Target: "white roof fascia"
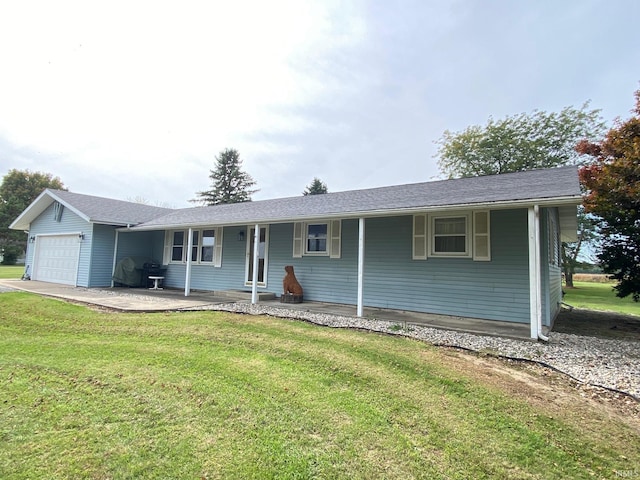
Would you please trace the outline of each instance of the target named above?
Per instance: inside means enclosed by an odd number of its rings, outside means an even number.
[[[542,207],[549,206],[578,205],[582,203],[582,196],[567,196],[563,197],[494,202],[485,202],[466,204],[456,204],[441,206],[424,206],[393,209],[348,212],[328,213],[290,218],[278,218],[248,219],[236,222],[218,223],[207,222],[158,225],[146,226],[142,223],[133,230],[127,227],[118,229],[120,231],[146,231],[173,230],[189,228],[201,228],[215,226],[242,226],[258,224],[278,224],[312,220],[364,218],[405,215],[428,212],[443,211],[499,209],[518,208],[523,208],[537,205]]]
[[[85,214],[63,200],[48,189],[45,189],[22,213],[9,227],[10,229],[27,230],[30,228],[31,221],[44,212],[55,200],[80,217],[90,223],[91,219]],[[24,220],[30,218],[29,223],[24,223]],[[44,198],[48,196],[51,200],[49,201]]]
[[[47,190],[45,190],[33,201],[32,201],[30,205],[9,225],[9,229],[24,230],[28,230],[29,222],[22,226],[21,225],[22,220],[31,213],[31,211],[35,209],[37,205],[39,205],[43,197],[47,194]],[[38,215],[44,211],[52,202],[46,202],[46,205],[38,211]]]
[[[27,231],[30,227],[31,222],[38,216],[44,212],[55,200],[80,217],[90,223],[91,219],[85,214],[63,200],[48,189],[45,189],[22,213],[8,228],[13,229],[23,230]],[[26,219],[30,219],[28,223],[24,223]],[[44,199],[48,196],[51,200]]]

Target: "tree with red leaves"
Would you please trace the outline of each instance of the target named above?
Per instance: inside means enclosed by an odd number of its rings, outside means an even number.
[[[580,171],[580,178],[587,191],[584,204],[587,211],[600,217],[602,238],[600,251],[598,257],[605,272],[618,282],[614,288],[617,296],[622,298],[631,295],[636,302],[640,300],[640,89],[635,94],[636,99],[635,116],[624,122],[618,120],[599,145],[586,141],[580,142],[576,148],[579,153],[593,156],[595,160],[594,164],[583,167]]]

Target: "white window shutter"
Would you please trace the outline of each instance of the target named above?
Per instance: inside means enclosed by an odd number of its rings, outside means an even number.
[[[168,230],[166,231],[165,232],[164,244],[163,255],[163,263],[164,265],[168,264],[171,260],[172,242],[172,232]]]
[[[214,267],[221,267],[222,263],[223,239],[223,227],[215,227],[215,233],[214,262]]]
[[[303,240],[304,222],[295,222],[293,232],[293,258],[301,258],[303,251]]]
[[[330,225],[330,258],[341,258],[341,220],[331,220]]]
[[[476,261],[491,261],[490,242],[490,211],[476,211],[473,215],[473,259]]]
[[[427,260],[427,214],[419,214],[413,216],[413,232],[412,255],[412,259],[417,260]]]

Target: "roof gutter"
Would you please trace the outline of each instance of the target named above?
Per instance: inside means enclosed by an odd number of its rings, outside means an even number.
[[[582,203],[582,195],[563,196],[545,199],[531,199],[512,201],[469,203],[449,205],[425,206],[364,211],[352,211],[300,216],[285,218],[280,217],[264,218],[260,219],[250,218],[239,221],[222,222],[218,223],[209,221],[193,223],[182,223],[146,225],[144,223],[128,228],[121,228],[121,230],[138,231],[147,231],[168,230],[191,227],[195,228],[209,226],[244,226],[259,223],[264,224],[287,223],[299,221],[336,219],[365,218],[404,215],[411,215],[416,213],[435,212],[444,212],[460,210],[500,209],[515,208],[527,208],[537,205],[541,207],[552,206],[578,205]]]

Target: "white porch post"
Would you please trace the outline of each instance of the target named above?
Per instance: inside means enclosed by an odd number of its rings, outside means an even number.
[[[252,282],[252,287],[251,304],[258,304],[257,286],[258,280],[259,256],[260,227],[261,225],[257,224],[255,226],[253,252],[253,259]]]
[[[112,267],[112,274],[111,287],[114,287],[114,283],[113,276],[115,273],[117,254],[119,238],[119,232],[117,229],[115,232],[115,238],[114,249]]]
[[[185,288],[185,296],[190,296],[191,270],[191,264],[193,241],[193,229],[189,227],[188,234],[188,245],[186,255],[186,265]]]
[[[533,339],[538,339],[541,332],[542,298],[540,255],[540,231],[539,218],[540,214],[538,204],[528,208],[529,263],[529,281],[530,303],[530,337]]]
[[[358,275],[357,296],[357,317],[363,317],[363,294],[364,272],[364,250],[365,228],[365,218],[359,218],[358,241]]]

